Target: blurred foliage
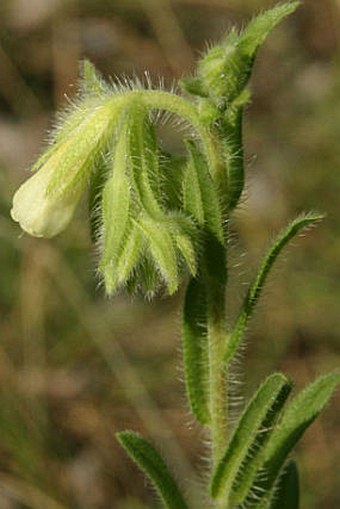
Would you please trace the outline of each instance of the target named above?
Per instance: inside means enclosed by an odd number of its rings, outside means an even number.
[[[0,360],[0,506],[4,509],[46,508],[51,509],[140,509],[153,506],[143,480],[116,444],[113,432],[131,427],[144,432],[171,457],[179,477],[188,477],[202,461],[200,447],[201,431],[192,427],[177,366],[179,359],[178,303],[182,296],[153,303],[131,302],[123,296],[107,301],[98,287],[84,206],[67,232],[52,242],[23,237],[9,217],[11,196],[24,177],[24,170],[39,152],[42,137],[52,122],[53,112],[72,97],[78,74],[78,61],[84,56],[91,59],[105,75],[142,75],[147,68],[155,81],[162,75],[168,87],[177,76],[190,73],[197,55],[206,47],[206,40],[217,40],[232,23],[240,23],[257,10],[272,4],[264,0],[15,0],[2,0],[0,7],[0,260],[1,264],[0,299],[1,327]],[[305,0],[301,10],[274,33],[259,56],[252,82],[253,100],[247,111],[245,128],[248,190],[233,225],[235,239],[231,243],[232,286],[229,299],[231,320],[235,315],[245,286],[237,284],[248,280],[270,238],[286,221],[301,211],[315,209],[328,214],[323,224],[300,240],[282,262],[257,314],[240,375],[248,392],[275,368],[288,372],[299,386],[339,364],[340,303],[340,152],[337,145],[340,132],[340,2],[336,0]],[[340,424],[339,397],[307,434],[296,454],[302,467],[302,509],[334,509],[340,506]],[[183,147],[180,139],[164,126],[160,131],[165,146],[180,153]]]

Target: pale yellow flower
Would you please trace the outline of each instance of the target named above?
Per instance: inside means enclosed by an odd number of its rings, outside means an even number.
[[[115,126],[121,112],[121,100],[114,99],[83,104],[83,111],[78,108],[66,121],[64,125],[57,135],[53,144],[37,163],[33,169],[37,170],[18,190],[14,195],[11,213],[12,218],[19,223],[22,229],[33,236],[50,238],[58,234],[66,228],[69,223],[86,184],[88,178],[97,160],[113,139]]]

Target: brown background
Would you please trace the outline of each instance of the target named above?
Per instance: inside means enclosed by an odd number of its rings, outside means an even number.
[[[180,477],[191,475],[202,463],[201,436],[186,407],[180,364],[180,308],[182,295],[149,304],[119,296],[111,300],[104,299],[95,274],[96,256],[89,239],[85,200],[70,228],[56,240],[46,241],[21,236],[18,227],[8,218],[12,193],[26,176],[25,171],[39,152],[56,110],[66,104],[65,94],[72,98],[78,74],[78,61],[86,55],[106,75],[142,75],[147,68],[155,81],[163,75],[167,86],[184,73],[189,74],[207,42],[217,40],[233,22],[240,25],[255,12],[272,4],[262,0],[2,0],[0,7],[0,301],[1,323],[0,365],[0,505],[2,509],[34,508],[63,509],[138,509],[157,506],[142,477],[117,446],[113,433],[127,427],[142,431],[166,452]],[[301,211],[314,209],[327,213],[326,221],[292,246],[273,275],[255,317],[239,378],[244,381],[244,392],[248,395],[267,374],[276,369],[289,373],[299,388],[316,376],[339,365],[340,309],[340,66],[340,2],[336,0],[305,0],[303,7],[276,31],[261,50],[252,81],[253,100],[246,113],[245,140],[247,167],[247,193],[232,225],[235,233],[231,248],[232,282],[228,301],[231,321],[240,303],[245,286],[275,231]],[[302,472],[302,509],[335,509],[340,506],[340,413],[338,396],[305,436],[296,453]],[[181,140],[168,127],[161,135],[172,150],[182,150]]]

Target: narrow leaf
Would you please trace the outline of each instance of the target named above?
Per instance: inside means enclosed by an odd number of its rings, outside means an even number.
[[[232,104],[235,99],[240,95],[245,88],[250,78],[257,51],[264,42],[271,31],[287,16],[296,10],[300,2],[289,2],[278,5],[271,9],[264,12],[253,19],[239,35],[234,28],[227,34],[222,44],[213,47],[207,53],[198,63],[198,77],[199,85],[195,85],[196,91],[200,87],[211,99],[216,104],[223,110],[228,105]]]
[[[248,322],[257,303],[261,294],[263,287],[271,268],[281,252],[288,242],[298,234],[302,229],[319,222],[324,216],[308,214],[294,220],[285,228],[280,232],[273,244],[264,258],[257,275],[250,287],[247,293],[242,307],[230,337],[227,347],[225,356],[227,364],[232,359],[244,336]]]
[[[256,500],[252,505],[248,505],[253,509],[265,509],[273,495],[275,482],[282,467],[288,455],[301,437],[305,431],[316,418],[327,404],[335,388],[340,382],[340,371],[336,371],[323,376],[319,377],[296,396],[286,409],[279,424],[272,434],[265,450],[265,461],[263,466],[263,470],[254,486],[256,486]]]
[[[185,298],[183,318],[183,352],[186,388],[189,404],[192,411],[195,416],[201,424],[206,424],[210,421],[208,401],[209,400],[208,385],[207,333],[206,300],[204,285],[200,279],[191,279],[188,285]]]
[[[242,52],[250,57],[253,57],[258,49],[264,42],[273,29],[286,17],[294,12],[300,4],[299,0],[290,2],[279,4],[257,16],[249,23],[243,32],[240,37],[239,45]]]
[[[299,478],[297,466],[295,461],[291,460],[288,465],[284,467],[283,472],[279,478],[271,501],[269,509],[299,509]]]
[[[253,468],[250,466],[257,463],[257,454],[259,450],[264,444],[270,435],[273,426],[291,390],[291,385],[285,376],[279,373],[276,373],[267,378],[255,394],[249,403],[241,416],[225,452],[214,473],[211,485],[211,492],[213,497],[217,498],[222,495],[227,499],[231,497],[234,484],[238,486],[249,483],[248,478],[253,476]]]
[[[189,509],[180,491],[167,466],[162,458],[153,446],[137,433],[125,431],[116,434],[117,439],[130,457],[147,476],[155,487],[164,505],[168,509]]]

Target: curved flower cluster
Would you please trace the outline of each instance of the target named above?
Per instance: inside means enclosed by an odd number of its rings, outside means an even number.
[[[93,186],[99,172],[101,187],[93,191],[98,194],[92,216],[97,226],[95,232],[101,251],[99,270],[103,277],[107,293],[112,294],[120,287],[127,286],[131,289],[137,289],[150,296],[160,287],[165,288],[170,294],[177,290],[184,268],[195,276],[197,264],[196,255],[197,229],[192,218],[171,201],[170,181],[174,177],[169,173],[168,177],[161,174],[161,157],[148,111],[140,99],[132,95],[119,93],[102,82],[90,64],[86,62],[87,79],[82,81],[83,93],[78,103],[65,119],[60,129],[56,131],[51,145],[33,167],[34,173],[15,193],[11,213],[12,217],[29,234],[39,237],[53,237],[65,229],[69,223],[79,200],[87,185]]]

